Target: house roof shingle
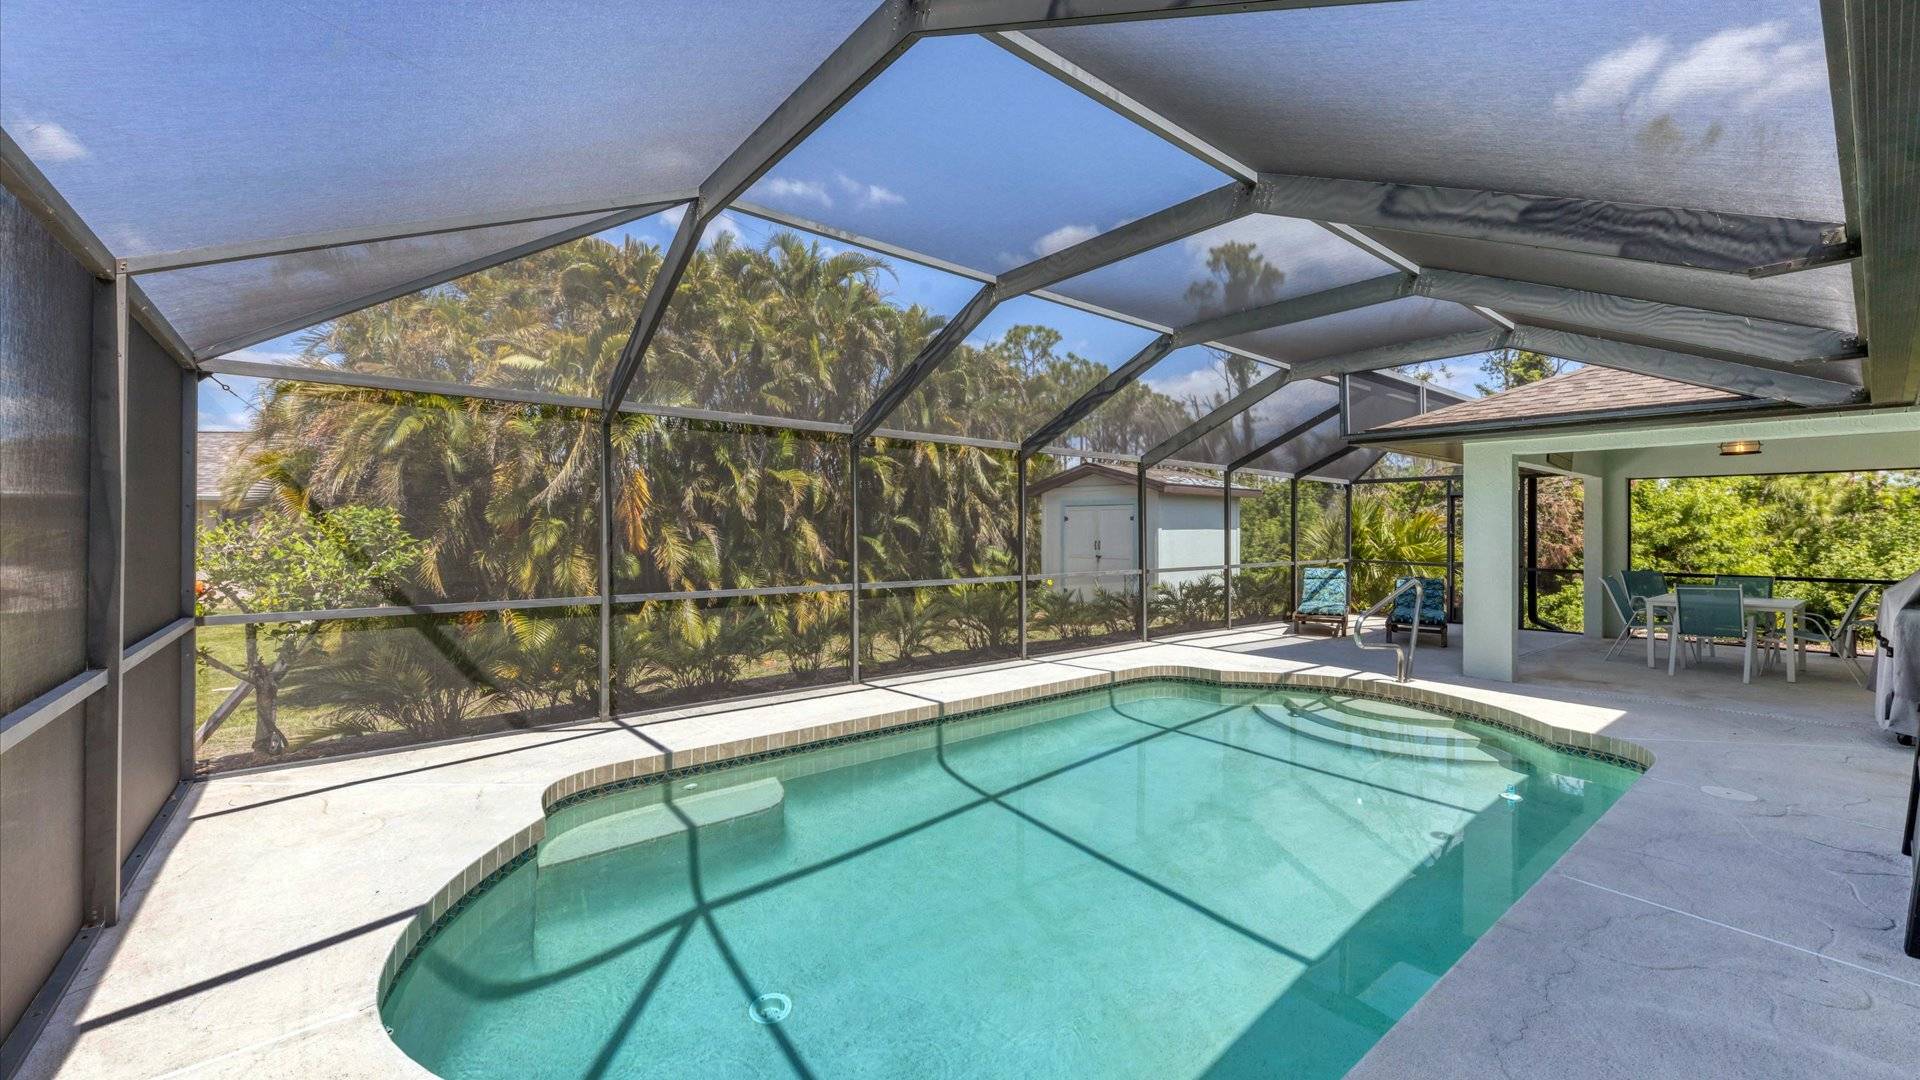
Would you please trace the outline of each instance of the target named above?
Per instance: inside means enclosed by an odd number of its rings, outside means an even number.
[[[1458,425],[1537,420],[1542,417],[1642,409],[1667,408],[1747,400],[1742,395],[1618,369],[1589,366],[1488,396],[1452,405],[1371,428],[1367,433],[1450,428]]]

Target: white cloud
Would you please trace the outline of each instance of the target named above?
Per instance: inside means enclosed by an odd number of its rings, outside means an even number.
[[[291,348],[277,349],[255,346],[224,355],[223,359],[241,360],[262,363],[295,363],[303,356],[300,350]]]
[[[831,208],[834,204],[833,198],[822,182],[800,180],[777,176],[769,176],[765,182],[765,190],[770,197],[791,202],[812,202],[824,208]]]
[[[1665,39],[1649,35],[1624,48],[1604,56],[1587,66],[1578,85],[1555,96],[1554,107],[1564,110],[1580,110],[1622,105],[1667,55],[1670,47]]]
[[[1177,401],[1190,401],[1209,402],[1226,394],[1229,386],[1225,372],[1217,362],[1174,375],[1157,379],[1151,378],[1143,380],[1155,390]]]
[[[1578,84],[1554,97],[1554,107],[1567,112],[1606,108],[1635,109],[1666,113],[1697,99],[1706,99],[1749,111],[1777,99],[1826,86],[1822,49],[1820,42],[1797,40],[1784,22],[1772,21],[1718,31],[1679,51],[1666,38],[1648,35],[1587,65]]]
[[[739,224],[729,213],[718,214],[708,222],[701,237],[701,246],[709,246],[725,234],[737,241],[742,239],[742,230]]]
[[[881,185],[864,182],[851,177],[844,173],[836,173],[835,180],[841,190],[861,209],[885,206],[903,205],[906,201],[905,197],[894,191]]]
[[[1034,242],[1031,249],[1036,256],[1042,257],[1067,248],[1091,238],[1098,233],[1094,226],[1082,224],[1066,224],[1050,231]]]
[[[1750,108],[1827,82],[1819,46],[1814,42],[1789,42],[1787,26],[1777,21],[1722,31],[1699,42],[1665,69],[1647,93],[1649,104],[1658,109],[1670,109],[1693,97],[1732,95],[1742,107]]]
[[[670,228],[677,229],[686,212],[687,203],[678,203],[660,212],[660,219]]]
[[[89,156],[89,151],[79,139],[60,124],[49,122],[27,123],[21,146],[29,156],[41,162],[61,162],[81,159]]]

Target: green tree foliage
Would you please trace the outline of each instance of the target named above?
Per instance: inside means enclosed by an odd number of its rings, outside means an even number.
[[[197,538],[198,571],[202,590],[200,606],[247,612],[310,611],[383,603],[400,578],[420,560],[421,546],[403,527],[398,514],[384,507],[346,506],[325,512],[274,509],[242,520],[227,520],[201,530]],[[277,723],[278,692],[296,663],[317,645],[324,623],[308,621],[244,624],[245,654],[240,667],[229,665],[202,647],[201,660],[240,681],[240,687],[214,712],[215,722],[224,720],[250,693],[256,711],[255,750],[276,755],[287,748],[287,740]]]
[[[1559,374],[1565,367],[1566,361],[1532,351],[1516,349],[1501,349],[1489,354],[1480,367],[1489,378],[1487,383],[1476,383],[1476,389],[1483,395],[1506,391]]]
[[[1920,569],[1920,470],[1636,480],[1631,486],[1632,566],[1669,571],[1807,577],[1898,580]],[[1855,586],[1782,582],[1780,593],[1807,597],[1811,609],[1833,616],[1849,602]]]

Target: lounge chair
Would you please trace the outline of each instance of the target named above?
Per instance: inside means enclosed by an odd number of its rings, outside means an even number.
[[[1299,575],[1300,593],[1295,606],[1293,622],[1296,631],[1303,622],[1324,622],[1333,624],[1335,636],[1344,636],[1347,631],[1349,615],[1348,573],[1344,567],[1322,566],[1302,567]]]
[[[1386,635],[1390,642],[1397,629],[1405,627],[1417,632],[1438,633],[1440,647],[1447,647],[1449,635],[1445,609],[1445,587],[1441,578],[1418,578],[1421,583],[1421,601],[1417,619],[1414,610],[1414,595],[1411,591],[1398,594],[1386,620]],[[1415,579],[1402,576],[1395,581],[1396,591]]]

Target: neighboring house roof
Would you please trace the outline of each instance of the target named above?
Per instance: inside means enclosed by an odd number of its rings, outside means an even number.
[[[1462,425],[1496,425],[1504,421],[1535,422],[1542,418],[1599,413],[1613,414],[1675,410],[1739,403],[1754,403],[1754,399],[1724,391],[1616,369],[1590,366],[1478,399],[1470,400],[1368,429],[1367,434],[1452,428]]]
[[[196,501],[217,503],[225,501],[227,476],[244,458],[247,446],[255,440],[255,433],[243,431],[198,431],[195,451]],[[247,505],[263,501],[270,493],[272,487],[265,481],[259,481],[249,487],[241,501]]]
[[[1224,485],[1221,479],[1182,470],[1163,468],[1152,468],[1147,471],[1146,484],[1158,493],[1180,495],[1201,495],[1220,492]],[[1029,495],[1035,495],[1084,480],[1095,479],[1134,484],[1137,470],[1095,462],[1086,462],[1029,486]],[[1235,485],[1230,494],[1237,498],[1259,495],[1259,490]]]

